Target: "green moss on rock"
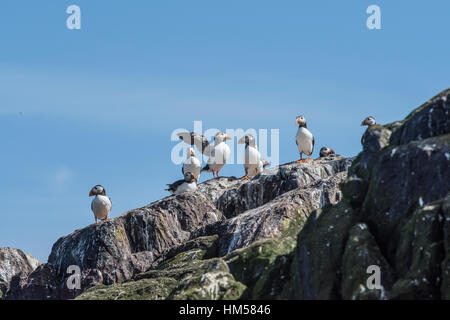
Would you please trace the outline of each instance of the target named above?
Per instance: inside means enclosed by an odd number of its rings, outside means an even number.
[[[237,280],[243,283],[249,288],[245,293],[243,298],[259,299],[271,299],[280,294],[283,289],[283,285],[288,279],[288,272],[281,272],[288,268],[291,260],[290,255],[295,248],[297,235],[306,222],[307,218],[300,210],[297,218],[286,222],[286,225],[282,228],[281,235],[271,239],[259,241],[254,243],[247,248],[236,250],[224,257],[229,267],[231,272]]]
[[[104,285],[98,286],[91,288],[76,298],[76,300],[156,300],[165,299],[177,284],[177,280],[170,278],[159,278],[157,279],[144,279],[137,281],[131,281],[108,286]]]
[[[215,235],[198,237],[188,241],[176,247],[169,251],[166,255],[166,260],[170,259],[179,253],[189,251],[195,249],[201,250],[205,252],[204,258],[208,259],[209,258],[218,257],[219,244],[218,243],[219,237],[216,233]]]
[[[127,238],[126,233],[123,226],[122,225],[118,225],[115,231],[115,235],[118,240],[119,241],[123,242],[127,242]]]
[[[6,292],[7,288],[7,284],[5,282],[1,281],[0,282],[0,299],[2,299],[4,293]]]
[[[199,269],[183,278],[168,299],[181,300],[232,300],[240,298],[246,287],[245,285],[235,280],[233,276],[230,273],[227,265],[224,260],[215,258],[217,259],[205,260]]]
[[[224,260],[217,258],[206,260],[190,260],[190,262],[186,262],[181,258],[190,251],[176,256],[171,265],[167,264],[164,270],[153,270],[137,275],[133,280],[122,283],[109,286],[102,285],[91,288],[77,298],[81,300],[144,300],[167,299],[198,300],[239,299],[246,288],[246,286],[235,280]],[[177,259],[182,262],[176,264]]]
[[[164,261],[158,265],[156,269],[161,270],[165,270],[183,267],[184,266],[190,263],[195,260],[201,260],[205,256],[207,252],[206,250],[197,249],[193,249],[188,251],[179,253],[179,254],[172,258]]]

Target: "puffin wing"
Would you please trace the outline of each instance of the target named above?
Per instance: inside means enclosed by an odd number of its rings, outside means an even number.
[[[185,143],[190,145],[194,145],[194,139],[193,137],[194,133],[192,132],[182,132],[177,134],[180,139]]]
[[[315,143],[315,139],[313,135],[312,140],[312,144],[311,155],[313,152]]]
[[[178,180],[171,184],[167,184],[167,186],[170,188],[166,189],[166,190],[170,192],[174,193],[180,185],[184,183],[184,180]]]
[[[208,141],[203,135],[197,134],[193,132],[181,132],[183,133],[178,133],[179,138],[184,142],[192,146],[196,145],[196,147],[200,152],[206,156],[210,156],[211,152],[213,148]]]
[[[214,148],[213,147],[203,135],[199,135],[194,133],[194,139],[193,137],[194,143],[197,148],[202,154],[206,156],[210,156]]]

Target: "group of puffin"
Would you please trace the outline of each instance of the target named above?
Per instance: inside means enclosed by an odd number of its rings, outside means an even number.
[[[202,169],[200,160],[195,156],[195,152],[193,148],[189,148],[187,156],[183,163],[182,170],[184,178],[168,185],[169,189],[165,189],[173,194],[178,195],[182,193],[196,190],[199,177],[202,172],[212,172],[214,178],[219,177],[219,173],[225,164],[230,154],[230,149],[225,140],[232,140],[231,136],[219,131],[214,137],[214,145],[210,144],[205,136],[190,132],[183,132],[178,134],[179,137],[183,142],[196,147],[204,156],[209,157],[206,164]],[[245,174],[241,179],[255,176],[264,170],[269,163],[267,160],[263,160],[257,147],[255,138],[251,134],[247,134],[238,140],[238,144],[245,144],[244,159],[244,168]]]
[[[202,169],[200,160],[195,155],[195,151],[192,147],[188,149],[187,156],[182,165],[182,171],[184,178],[168,185],[168,191],[172,194],[178,195],[187,192],[195,191],[201,172],[212,172],[214,178],[219,177],[219,173],[230,154],[230,149],[225,140],[232,140],[231,136],[219,131],[214,137],[214,145],[210,144],[205,136],[190,132],[183,132],[178,134],[179,137],[183,142],[196,147],[204,156],[208,157],[207,163]],[[269,165],[268,161],[261,158],[261,155],[257,147],[255,138],[250,134],[246,134],[238,140],[238,144],[245,144],[244,159],[244,175],[241,179],[255,176],[260,173]],[[307,129],[306,118],[303,116],[297,116],[296,121],[298,128],[296,136],[296,142],[300,155],[300,159],[295,162],[300,163],[309,161],[313,152],[315,140],[313,134]],[[110,198],[106,196],[106,189],[101,185],[96,185],[90,191],[89,196],[95,196],[91,204],[91,208],[94,214],[95,224],[98,224],[97,220],[104,221],[108,221],[108,217],[112,207],[112,203]],[[334,156],[336,152],[332,149],[327,147],[322,147],[320,151],[320,157]],[[375,118],[369,116],[362,121],[361,126],[372,126],[376,124]],[[303,159],[303,153],[308,157]]]

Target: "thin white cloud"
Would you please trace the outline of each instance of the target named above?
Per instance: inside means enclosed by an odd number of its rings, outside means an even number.
[[[63,190],[66,186],[73,176],[73,172],[69,168],[64,166],[55,171],[52,177],[52,184],[55,189],[59,190]]]

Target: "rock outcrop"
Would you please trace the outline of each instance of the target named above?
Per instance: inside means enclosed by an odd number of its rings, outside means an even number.
[[[131,278],[134,274],[146,271],[151,265],[156,256],[167,250],[188,240],[192,231],[199,226],[217,221],[222,218],[221,214],[214,206],[211,200],[207,196],[200,194],[185,194],[175,197],[168,197],[142,208],[130,211],[117,218],[99,225],[92,225],[61,238],[54,244],[47,263],[34,271],[28,278],[15,279],[7,294],[6,299],[60,299],[73,298],[91,286],[102,284],[111,284]],[[69,266],[78,266],[81,271],[81,287],[77,290],[68,290],[66,283],[72,273],[68,273]]]
[[[111,221],[97,226],[92,225],[61,238],[54,245],[47,264],[39,265],[30,275],[17,275],[11,279],[6,299],[201,299],[450,299],[450,90],[446,90],[413,111],[405,120],[368,128],[363,137],[363,151],[354,159],[335,157],[317,159],[308,163],[291,163],[267,170],[252,179],[242,180],[232,177],[223,177],[203,182],[195,193],[168,197],[142,208],[130,211]],[[69,290],[66,284],[68,277],[67,270],[72,264],[81,268],[81,289]]]
[[[35,269],[40,265],[40,262],[35,258],[19,249],[7,248],[0,248],[0,298],[5,294],[11,280],[15,275],[27,276]]]
[[[404,120],[383,126],[379,125],[370,127],[364,135],[363,152],[359,154],[348,171],[348,178],[342,185],[343,199],[340,203],[311,213],[305,226],[299,233],[296,247],[289,257],[292,261],[288,277],[272,279],[278,285],[284,281],[283,294],[277,297],[301,299],[450,299],[449,241],[450,157],[450,90],[446,90],[417,109]],[[369,288],[368,281],[374,266],[380,271],[380,282],[377,288]]]
[[[223,177],[200,184],[197,192],[164,198],[143,208],[130,211],[117,218],[97,226],[92,225],[61,238],[54,244],[47,264],[41,266],[27,277],[15,277],[6,299],[65,299],[74,298],[91,287],[132,281],[138,275],[168,264],[167,260],[174,259],[173,264],[180,261],[181,257],[187,257],[200,263],[190,263],[199,275],[205,267],[205,257],[214,265],[226,265],[225,260],[217,260],[234,250],[248,246],[254,242],[280,235],[282,230],[290,221],[300,216],[305,220],[310,212],[327,204],[339,202],[341,196],[339,185],[345,178],[351,159],[336,157],[303,164],[293,163],[267,170],[253,179],[242,180],[232,177]],[[234,276],[229,272],[228,268],[220,268],[220,275],[213,273],[197,283],[214,282],[213,287],[219,283],[234,285]],[[67,272],[70,266],[78,266],[81,271],[81,287],[77,290],[68,290],[67,281],[72,274]],[[179,284],[180,280],[188,287],[187,283],[191,281],[180,276],[173,276],[167,281]],[[205,249],[203,239],[215,237],[214,246]],[[175,298],[183,296],[178,287],[166,297]],[[197,297],[221,297],[217,294],[201,295]],[[214,254],[205,255],[204,251],[215,249]],[[241,292],[245,285],[235,285]],[[183,265],[172,268],[184,269]],[[198,248],[199,243],[204,245]]]

